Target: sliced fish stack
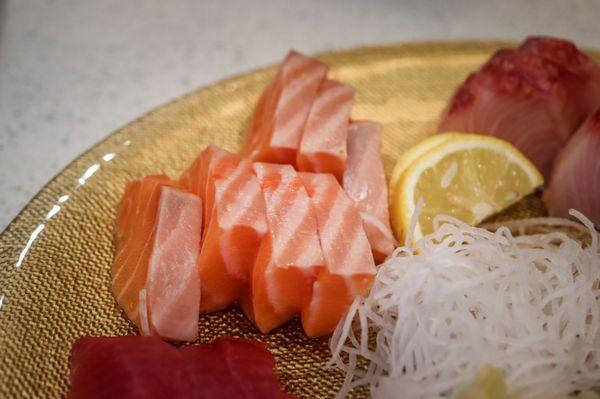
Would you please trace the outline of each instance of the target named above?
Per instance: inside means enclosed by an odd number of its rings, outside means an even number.
[[[386,184],[380,152],[382,127],[373,122],[351,122],[350,114],[355,94],[353,87],[326,78],[327,66],[315,59],[291,51],[285,59],[257,103],[249,128],[243,155],[234,154],[214,146],[207,147],[176,182],[162,175],[146,177],[128,184],[117,215],[117,254],[113,271],[113,292],[128,316],[144,335],[156,335],[168,340],[187,341],[197,338],[198,312],[212,312],[238,303],[261,332],[268,332],[299,315],[305,331],[310,337],[330,334],[352,301],[367,290],[375,274],[375,260],[381,261],[394,250],[394,242],[389,223]]]

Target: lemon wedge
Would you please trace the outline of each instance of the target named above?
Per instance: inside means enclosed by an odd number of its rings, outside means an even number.
[[[455,136],[460,136],[460,133],[444,133],[432,135],[421,141],[404,152],[397,161],[394,167],[389,183],[390,191],[389,189],[390,200],[393,195],[393,189],[397,184],[404,171],[416,160],[431,149]]]
[[[544,182],[542,176],[532,163],[510,143],[493,137],[473,134],[449,133],[434,142],[421,143],[398,160],[396,179],[391,181],[390,188],[391,195],[390,206],[392,225],[397,238],[402,241],[410,228],[410,222],[420,197],[424,202],[412,236],[414,240],[433,231],[433,218],[439,214],[452,216],[474,226],[489,216],[513,204],[532,192]]]

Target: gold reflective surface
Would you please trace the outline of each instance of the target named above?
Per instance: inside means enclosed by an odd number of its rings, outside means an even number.
[[[135,334],[135,330],[118,307],[109,290],[113,228],[116,207],[127,182],[146,174],[163,173],[176,178],[207,144],[214,144],[232,151],[239,149],[252,107],[274,70],[269,68],[230,79],[201,89],[156,109],[114,133],[77,159],[43,188],[0,236],[0,397],[60,397],[68,390],[68,363],[70,348],[74,340],[83,335],[112,335]],[[330,77],[354,85],[357,89],[356,103],[352,112],[353,119],[373,119],[383,123],[383,159],[388,175],[400,153],[434,131],[440,112],[456,86],[504,43],[497,42],[462,42],[458,43],[423,43],[375,47],[323,54],[319,58],[331,65]],[[199,317],[200,342],[222,335],[242,336],[265,341],[277,359],[277,369],[285,389],[301,398],[331,397],[342,382],[342,373],[324,368],[329,356],[327,339],[307,339],[296,320],[268,335],[259,334],[238,310],[231,310]],[[503,214],[503,218],[517,218],[544,214],[539,198],[534,196],[526,199]],[[599,61],[600,54],[592,54]]]

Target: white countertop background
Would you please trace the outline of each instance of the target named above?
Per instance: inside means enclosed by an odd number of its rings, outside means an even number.
[[[291,47],[307,53],[371,44],[434,39],[470,39],[487,38],[520,40],[528,34],[551,34],[572,39],[580,46],[600,49],[600,0],[513,0],[495,1],[473,0],[450,1],[284,0],[280,1],[222,0],[206,1],[182,0],[172,1],[150,0],[0,0],[0,232],[38,190],[79,154],[122,125],[166,101],[213,81],[257,67],[278,62]]]

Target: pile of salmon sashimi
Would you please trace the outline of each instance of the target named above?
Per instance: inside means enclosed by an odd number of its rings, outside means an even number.
[[[355,92],[353,87],[326,78],[328,67],[319,61],[290,51],[256,104],[242,155],[234,154],[214,146],[206,148],[176,182],[163,175],[146,176],[127,185],[118,210],[116,225],[116,253],[112,271],[112,290],[118,302],[143,335],[155,335],[168,340],[187,341],[196,339],[199,314],[223,309],[237,303],[261,332],[266,333],[299,315],[306,335],[314,337],[331,333],[352,301],[367,291],[375,275],[375,263],[383,261],[396,247],[389,223],[386,182],[380,153],[381,127],[375,122],[349,120]]]

